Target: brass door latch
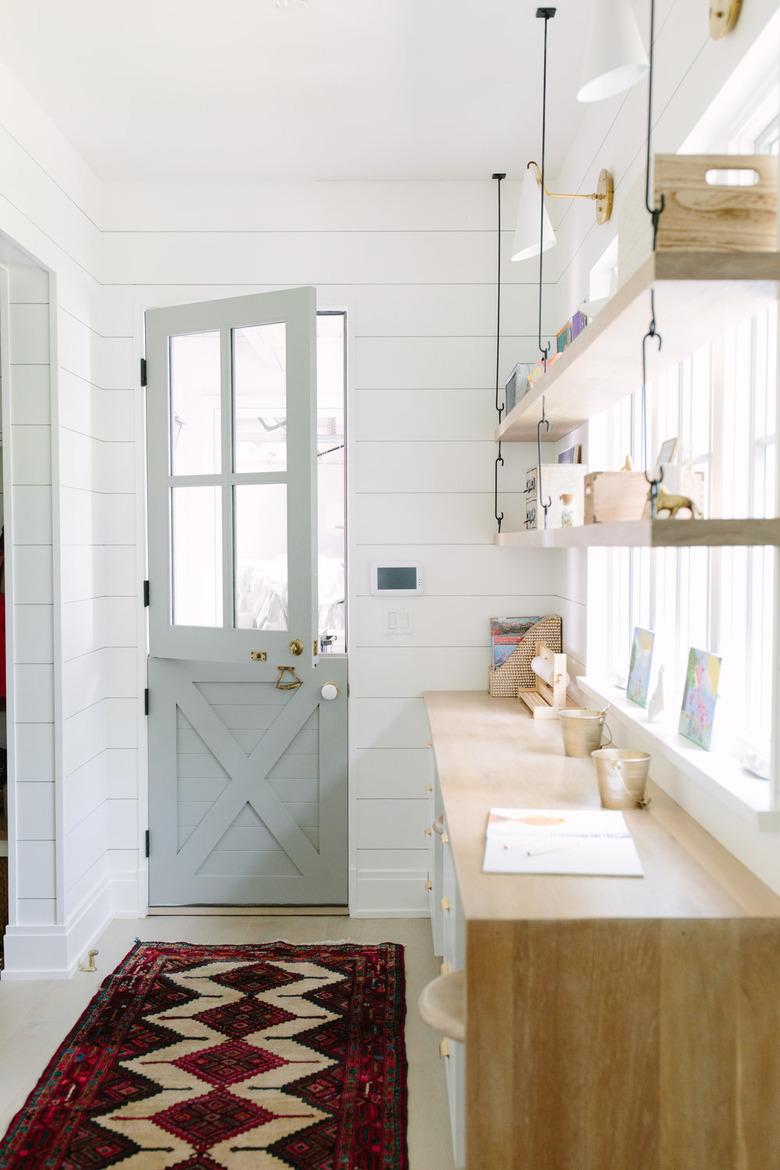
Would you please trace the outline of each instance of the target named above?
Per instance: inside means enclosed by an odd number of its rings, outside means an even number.
[[[295,666],[279,665],[277,669],[279,673],[275,685],[275,689],[282,691],[288,691],[297,689],[303,685],[303,681],[298,675],[294,667]],[[286,678],[287,674],[293,677],[290,679]]]
[[[249,656],[251,661],[258,662],[263,662],[267,661],[267,652],[260,650],[251,650]]]

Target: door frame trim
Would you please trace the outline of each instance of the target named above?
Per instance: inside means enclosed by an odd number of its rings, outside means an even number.
[[[149,822],[148,720],[144,712],[144,694],[147,683],[147,664],[149,645],[147,611],[144,606],[143,583],[148,577],[148,486],[146,437],[147,431],[146,390],[138,381],[134,405],[135,434],[144,438],[135,444],[137,589],[136,598],[137,657],[136,661],[137,751],[136,789],[138,800],[137,846],[137,870],[130,881],[113,881],[114,917],[148,916],[155,911],[150,906],[148,861],[145,855],[145,835]],[[345,562],[347,611],[345,629],[349,640],[350,614],[355,613],[356,589],[350,569],[354,518],[353,513],[350,473],[354,458],[356,399],[354,379],[356,339],[353,308],[347,304],[325,302],[317,307],[317,313],[345,315],[345,425],[346,429],[345,504]],[[347,801],[348,914],[353,917],[357,912],[357,807],[353,778],[354,747],[351,730],[352,701],[348,698],[348,778]],[[138,297],[132,305],[132,351],[133,369],[138,372],[145,353],[145,315],[150,305]],[[246,291],[273,291],[252,284]],[[180,303],[180,294],[173,294],[170,303]],[[210,289],[210,285],[197,286]]]

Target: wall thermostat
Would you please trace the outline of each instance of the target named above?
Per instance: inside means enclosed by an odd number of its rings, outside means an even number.
[[[418,594],[422,592],[423,584],[421,567],[419,563],[406,562],[386,562],[372,564],[370,569],[371,581],[371,594],[391,596]]]

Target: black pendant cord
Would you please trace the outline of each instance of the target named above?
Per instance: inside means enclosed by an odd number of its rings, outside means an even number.
[[[543,82],[542,125],[541,157],[540,224],[539,279],[538,304],[538,346],[542,359],[545,363],[545,369],[551,343],[542,344],[543,273],[544,263],[544,218],[545,210],[544,203],[545,181],[546,151],[546,120],[547,86],[548,28],[548,22],[555,14],[555,8],[539,8],[536,16],[544,19]]]
[[[544,21],[543,79],[541,163],[539,264],[538,321],[538,346],[546,372],[550,343],[542,344],[543,275],[544,267],[544,224],[545,208],[544,203],[546,154],[547,61],[548,57],[548,21],[555,16],[556,8],[537,8],[536,16]],[[543,493],[541,435],[542,428],[549,432],[549,421],[546,416],[544,395],[542,395],[542,416],[537,425],[537,468],[539,504],[543,512],[543,527],[547,529],[547,516],[552,503],[551,497],[545,498]]]
[[[501,302],[502,280],[501,253],[502,240],[501,195],[501,182],[506,177],[506,173],[493,173],[492,178],[496,181],[497,191],[497,289],[496,356],[495,379],[495,407],[500,427],[505,406],[499,399],[500,381]],[[499,535],[504,517],[503,511],[499,512],[498,508],[499,478],[499,468],[504,466],[501,438],[498,442],[498,453],[494,465],[494,514]]]
[[[649,472],[647,401],[647,346],[652,341],[656,342],[658,350],[662,350],[663,340],[657,328],[655,305],[655,286],[650,288],[650,301],[651,317],[648,329],[642,340],[642,454],[645,479],[649,485],[650,515],[652,519],[656,518],[658,492],[663,479],[663,467],[658,467]],[[646,209],[651,218],[652,228],[652,250],[656,252],[660,219],[665,207],[665,199],[662,193],[658,207],[651,200],[652,146],[653,123],[652,118],[654,79],[655,0],[650,1],[650,29],[646,154],[646,184],[645,199]]]
[[[645,198],[646,210],[651,217],[653,232],[653,253],[656,249],[658,229],[661,215],[665,206],[665,196],[661,195],[660,205],[651,204],[651,190],[652,156],[651,151],[653,126],[652,117],[654,81],[654,51],[655,29],[655,0],[651,0],[650,9],[650,33],[649,56],[647,120],[646,155],[646,187]]]
[[[502,274],[501,257],[502,208],[501,195],[501,183],[507,174],[496,172],[491,177],[496,181],[497,201],[497,259],[496,320],[496,355],[495,378],[495,408],[498,415],[498,422],[501,423],[505,405],[501,403],[499,398],[500,382],[500,360],[501,316]]]

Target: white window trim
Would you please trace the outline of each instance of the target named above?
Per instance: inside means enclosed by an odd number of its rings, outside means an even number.
[[[616,741],[624,740],[639,750],[648,750],[693,783],[700,793],[712,798],[725,807],[729,814],[736,814],[753,828],[763,833],[780,832],[780,809],[774,807],[773,783],[755,777],[739,766],[732,754],[725,752],[707,751],[692,744],[667,724],[649,724],[647,711],[629,702],[624,689],[594,678],[579,677],[576,684],[591,704],[601,708],[610,705],[608,722]],[[669,768],[651,766],[653,781],[669,795],[684,806],[676,776]]]

